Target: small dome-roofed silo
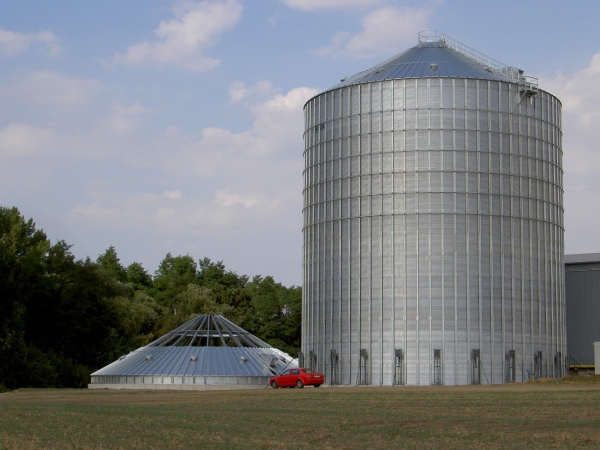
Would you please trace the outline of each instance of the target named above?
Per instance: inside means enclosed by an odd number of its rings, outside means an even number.
[[[91,374],[91,383],[88,388],[135,389],[232,389],[263,388],[268,384],[269,378],[280,373],[286,368],[297,367],[296,360],[219,315],[200,315],[148,345],[123,356],[111,364]]]
[[[550,377],[563,375],[566,350],[563,257],[564,247],[561,103],[555,96],[539,88],[536,79],[525,76],[523,71],[490,58],[440,33],[420,33],[418,45],[370,69],[353,76],[311,98],[305,105],[303,239],[303,306],[302,351],[308,366],[326,372],[334,384],[448,384],[497,383],[525,380],[527,373]]]

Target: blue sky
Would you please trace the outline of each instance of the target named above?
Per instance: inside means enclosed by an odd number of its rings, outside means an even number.
[[[303,104],[314,94],[417,44],[418,31],[436,29],[481,52],[539,78],[540,87],[558,96],[563,103],[566,253],[600,252],[600,151],[600,4],[596,0],[475,2],[463,0],[413,1],[375,0],[111,0],[88,2],[77,0],[0,0],[0,206],[17,206],[26,217],[32,217],[53,241],[64,239],[78,258],[95,258],[113,244],[125,266],[137,260],[152,274],[167,252],[224,261],[227,268],[243,275],[271,275],[286,285],[301,284]]]

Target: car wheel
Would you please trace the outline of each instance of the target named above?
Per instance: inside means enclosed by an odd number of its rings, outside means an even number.
[[[314,387],[316,388],[321,387],[321,384],[315,384]]]
[[[271,384],[271,385],[273,389],[277,389],[278,387],[278,385],[276,381],[273,381]]]
[[[297,380],[296,385],[297,388],[303,388],[304,386],[304,385],[301,379]]]

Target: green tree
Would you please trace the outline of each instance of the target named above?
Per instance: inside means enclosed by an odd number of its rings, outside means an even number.
[[[153,287],[153,279],[143,267],[140,263],[134,262],[127,267],[126,272],[127,284],[132,287],[135,291],[142,290],[147,290]]]
[[[238,275],[234,272],[226,270],[222,261],[214,263],[209,258],[205,258],[199,261],[199,276],[201,285],[211,289],[218,304],[232,306],[237,312],[236,316],[240,318],[245,315],[251,306],[250,302],[250,298],[247,291],[248,281],[248,277]]]
[[[121,264],[116,251],[114,247],[110,246],[105,252],[104,254],[99,255],[96,261],[101,268],[107,271],[110,276],[121,283],[125,283],[127,280],[127,272]]]
[[[197,271],[197,266],[193,258],[190,255],[173,257],[169,252],[161,262],[155,274],[154,281],[154,290],[153,288],[154,297],[160,304],[170,309],[174,313],[175,304],[177,295],[186,289],[191,284],[199,284],[199,277]]]
[[[64,356],[90,368],[97,368],[109,362],[115,355],[117,343],[115,337],[117,320],[110,306],[109,299],[118,295],[126,295],[130,292],[124,289],[123,285],[106,277],[106,272],[88,259],[84,261],[76,261],[66,270],[54,277],[55,283],[47,301],[52,307],[54,311],[46,328],[47,334],[45,341],[39,342],[38,346],[50,347]]]
[[[251,298],[253,313],[245,316],[245,326],[259,337],[272,345],[293,355],[297,354],[300,349],[301,317],[301,292],[299,288],[287,288],[277,282],[270,276],[265,277],[255,276],[248,286],[248,294]]]
[[[231,306],[218,303],[212,290],[205,287],[194,284],[189,284],[187,289],[181,292],[177,295],[175,300],[176,308],[174,314],[164,316],[161,325],[159,335],[163,335],[197,316],[201,314],[216,314],[221,315],[235,322],[237,318],[236,310]]]
[[[123,296],[116,296],[107,300],[117,321],[116,329],[117,333],[116,341],[114,346],[117,353],[124,354],[128,353],[133,350],[146,345],[160,336],[155,331],[158,321],[164,313],[164,309],[149,295],[144,291],[136,291],[133,296],[129,297]]]
[[[45,271],[44,260],[50,244],[44,232],[36,229],[33,219],[25,220],[17,208],[0,207],[0,362],[0,384],[10,388],[18,387],[24,383],[31,383],[31,378],[53,379],[54,375],[47,364],[38,364],[38,359],[30,359],[34,351],[26,342],[25,330],[27,307],[28,303],[44,294],[44,277]]]
[[[17,208],[8,208],[0,207],[0,326],[15,320],[20,322],[19,313],[20,307],[26,303],[28,299],[34,297],[45,271],[44,260],[50,244],[44,232],[35,228],[35,224],[32,219],[26,221]],[[17,327],[17,322],[12,324]]]
[[[84,262],[76,261],[70,251],[70,247],[63,240],[51,245],[43,231],[37,230],[33,220],[25,220],[16,208],[0,208],[0,383],[9,387],[84,386],[91,370],[106,364],[114,354],[115,319],[106,300],[117,295],[127,295],[132,289],[112,278],[107,270],[88,260]]]
[[[123,354],[145,345],[199,314],[220,314],[273,345],[295,356],[300,345],[301,290],[295,287],[286,288],[271,277],[254,277],[250,283],[248,278],[227,270],[221,261],[215,263],[204,257],[197,265],[191,255],[173,257],[169,252],[152,278],[139,263],[133,263],[125,269],[121,264],[114,247],[110,247],[93,262],[89,259],[77,261],[66,242],[60,241],[52,245],[42,230],[37,230],[32,219],[26,220],[17,209],[0,207],[0,388],[61,386],[84,387],[91,372],[113,361]]]

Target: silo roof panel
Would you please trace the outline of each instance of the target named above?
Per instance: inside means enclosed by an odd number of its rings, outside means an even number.
[[[466,78],[503,81],[511,81],[511,79],[460,53],[445,45],[426,45],[416,46],[380,64],[346,79],[329,90],[352,85],[396,79],[417,78]]]
[[[215,315],[200,315],[146,346],[121,357],[116,361],[97,371],[91,375],[126,376],[132,375],[149,376],[253,376],[264,377],[279,373],[287,367],[296,367],[296,362],[287,354],[273,347],[221,316]],[[203,336],[210,336],[212,339],[197,340]]]

